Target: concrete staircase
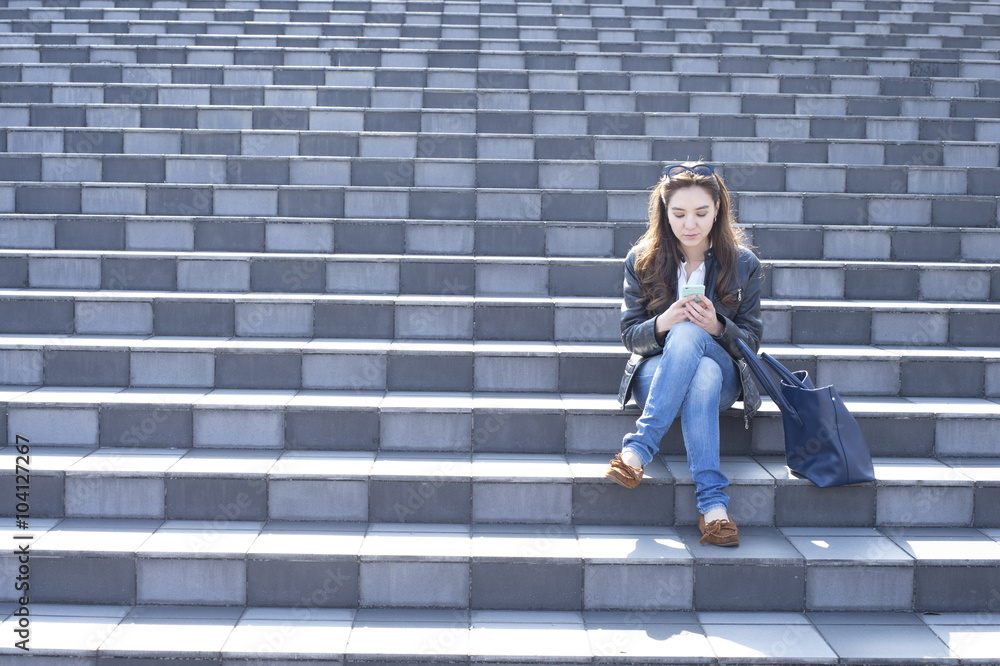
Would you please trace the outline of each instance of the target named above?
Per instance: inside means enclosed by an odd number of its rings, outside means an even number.
[[[247,1],[39,2],[0,1],[0,400],[7,441],[0,468],[0,663],[128,664],[163,658],[187,663],[484,664],[974,664],[1000,661],[1000,83],[1000,5],[988,2],[873,0],[630,0],[584,3]],[[738,550],[699,546],[691,480],[678,427],[634,492],[604,481],[603,470],[638,414],[613,398],[626,354],[618,338],[622,256],[643,231],[647,193],[665,163],[692,158],[716,162],[735,192],[738,215],[766,266],[764,349],[840,392],[863,427],[876,459],[877,483],[821,491],[784,468],[780,416],[768,400],[748,431],[737,409],[722,414],[724,464],[744,542]],[[20,610],[18,545],[30,543],[30,602]],[[30,492],[19,501],[18,454],[30,450]],[[31,652],[16,646],[28,612]]]

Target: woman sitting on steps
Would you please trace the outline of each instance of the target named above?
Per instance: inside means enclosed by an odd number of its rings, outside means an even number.
[[[623,406],[632,395],[643,411],[636,424],[636,431],[625,436],[621,452],[611,462],[605,476],[628,488],[636,487],[675,417],[680,413],[683,436],[695,488],[702,545],[738,546],[738,528],[728,515],[727,477],[720,470],[719,443],[719,413],[742,397],[746,426],[760,404],[758,391],[734,343],[738,337],[756,351],[762,332],[760,293],[763,276],[760,263],[746,243],[741,229],[735,226],[726,185],[710,163],[669,164],[650,196],[648,229],[626,256],[621,327],[623,342],[631,353],[618,397]],[[703,298],[687,289],[699,285],[705,290]]]

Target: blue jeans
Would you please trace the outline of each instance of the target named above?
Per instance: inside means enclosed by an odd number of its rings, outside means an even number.
[[[719,412],[728,408],[734,403],[741,390],[739,375],[735,364],[726,351],[702,328],[691,322],[680,322],[668,331],[662,354],[649,358],[640,367],[634,381],[633,396],[643,411],[636,424],[637,430],[624,438],[623,449],[630,449],[638,455],[644,466],[650,462],[659,448],[659,444],[679,411],[688,463],[694,482],[698,511],[703,514],[712,509],[728,507],[729,499],[724,489],[728,486],[728,479],[720,470],[719,445]]]

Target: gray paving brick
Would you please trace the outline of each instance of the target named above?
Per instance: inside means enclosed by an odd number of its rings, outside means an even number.
[[[940,345],[949,344],[949,334],[954,335],[954,331],[950,331],[949,316],[942,313],[905,313],[875,312],[872,316],[872,344]]]
[[[473,490],[470,482],[437,480],[431,481],[412,481],[376,479],[370,483],[371,509],[370,520],[380,522],[437,523],[466,524],[471,518],[470,508],[473,504]]]
[[[814,191],[818,184],[815,176],[818,172],[809,169],[809,174],[803,179],[801,173],[796,173],[796,169],[757,164],[745,167],[737,166],[726,167],[724,176],[728,186],[738,190],[749,190],[757,192],[782,192],[786,190],[786,180],[789,180],[787,189],[792,190],[809,189]]]
[[[166,491],[166,519],[223,521],[224,520],[264,520],[267,516],[267,491],[265,479],[243,478],[222,478],[174,477],[168,476],[165,483]]]
[[[876,520],[878,525],[913,526],[949,526],[964,527],[972,524],[973,516],[973,488],[971,484],[950,486],[938,485],[918,487],[893,485],[882,485],[877,489],[876,500]]]
[[[833,360],[818,360],[816,374],[811,373],[817,386],[834,385],[841,395],[897,395],[901,393],[900,388],[899,363],[892,361],[879,362],[869,361]]]
[[[204,408],[194,411],[193,428],[193,446],[211,448],[280,448],[283,441],[283,421],[281,412],[262,410],[221,409]]]
[[[475,338],[482,340],[549,340],[553,338],[554,320],[554,311],[549,307],[519,307],[477,306],[475,310]]]
[[[399,281],[400,293],[409,294],[462,295],[470,295],[474,293],[475,285],[475,267],[472,263],[458,262],[443,262],[422,261],[418,262],[405,262],[400,265]]]
[[[914,571],[911,565],[856,567],[809,565],[806,598],[806,607],[815,611],[895,611],[910,608],[913,585]]]
[[[844,296],[849,299],[860,299],[905,300],[910,301],[919,299],[920,272],[912,270],[882,269],[870,269],[860,268],[846,271],[844,277]]]
[[[820,489],[811,484],[778,482],[775,491],[775,524],[779,526],[810,527],[863,527],[875,524],[875,486],[870,484]]]
[[[392,355],[388,361],[387,376],[388,390],[411,391],[421,390],[440,391],[473,391],[473,357],[454,356],[446,359],[427,356],[400,356]]]
[[[384,390],[386,385],[386,360],[383,355],[363,354],[327,354],[317,353],[304,355],[302,362],[302,384],[304,388],[348,390]]]
[[[123,387],[128,385],[129,363],[128,352],[74,350],[47,350],[45,357],[44,380],[47,385],[56,386],[116,386]]]
[[[471,609],[522,610],[561,610],[582,608],[583,584],[582,566],[577,563],[533,563],[473,561],[471,565]]]
[[[1000,571],[992,564],[985,566],[945,566],[937,566],[933,564],[918,563],[915,569],[913,609],[941,612],[975,612],[989,602],[991,590],[1000,589]]]
[[[253,261],[250,268],[252,291],[321,293],[325,290],[326,276],[325,261],[310,259],[296,261],[270,260]]]
[[[39,351],[22,349],[0,350],[0,380],[4,385],[23,386],[40,386],[43,382],[43,354]]]
[[[72,300],[22,300],[0,301],[0,329],[5,333],[55,333],[68,334],[74,332],[74,304]]]
[[[920,277],[920,297],[926,300],[966,301],[988,301],[990,297],[990,273],[986,271],[950,271],[923,272]]]
[[[868,164],[873,165],[892,164],[885,160],[886,149],[882,143],[856,143],[848,141],[831,141],[828,145],[829,162],[856,165]]]
[[[175,336],[179,335],[186,336],[232,336],[235,332],[233,303],[217,302],[193,302],[184,300],[174,301],[158,300],[153,303],[154,313],[154,330],[156,335]]]
[[[840,198],[816,196],[808,196],[803,199],[803,212],[804,220],[812,224],[850,224],[859,225],[867,223],[867,214],[869,202],[868,198]]]
[[[157,290],[172,291],[177,288],[176,275],[177,271],[175,262],[169,259],[113,258],[108,258],[103,261],[101,285],[103,289],[116,290]]]
[[[262,353],[224,353],[217,354],[215,378],[216,386],[220,388],[247,388],[296,389],[301,387],[301,357],[296,354]]]
[[[310,337],[312,333],[312,309],[309,304],[277,303],[241,303],[236,305],[235,319],[237,335],[252,337]]]
[[[802,198],[798,196],[766,195],[764,196],[741,197],[739,202],[740,206],[740,220],[744,223],[799,223],[803,222],[804,207]]]
[[[147,214],[154,215],[180,215],[184,216],[203,215],[211,215],[213,211],[213,194],[211,189],[204,187],[200,188],[160,187],[152,187],[147,189],[146,195],[147,201]]]
[[[867,220],[872,224],[883,225],[894,225],[903,224],[915,226],[924,226],[932,224],[932,201],[925,199],[917,199],[901,197],[880,197],[876,196],[869,199]]]
[[[993,486],[978,486],[975,490],[975,501],[974,526],[981,528],[993,528],[1000,527],[1000,514],[998,500],[1000,500],[1000,488]]]
[[[140,215],[146,212],[145,188],[140,186],[136,187],[131,187],[96,185],[87,185],[82,189],[81,200],[81,212],[89,215],[102,214],[125,215],[129,214]]]
[[[64,514],[64,480],[62,475],[54,476],[45,475],[35,471],[31,475],[30,505],[31,515],[35,518],[62,518]],[[12,469],[11,473],[0,477],[0,491],[4,492],[6,497],[11,498],[2,509],[10,515],[16,515],[16,487],[17,481]]]
[[[277,214],[283,217],[307,217],[318,218],[326,220],[343,217],[345,209],[345,194],[342,189],[334,188],[317,189],[295,188],[278,191]]]
[[[28,261],[27,257],[3,257],[0,261],[0,284],[6,288],[22,288],[28,286]]]
[[[377,412],[373,409],[369,410],[360,409],[310,410],[289,408],[285,413],[285,441],[288,449],[357,450],[376,450],[379,440],[379,421]],[[335,400],[331,399],[331,405],[336,405]]]
[[[240,605],[246,603],[246,562],[241,559],[185,559],[143,558],[135,560],[136,602],[143,604],[155,604]]]
[[[792,342],[796,344],[816,344],[867,345],[871,343],[872,315],[867,311],[854,312],[829,310],[810,310],[805,307],[797,307],[792,312]]]
[[[76,556],[69,558],[36,554],[31,559],[31,572],[38,582],[32,586],[32,598],[38,603],[64,603],[130,605],[136,603],[136,563],[134,559],[123,557],[104,557]]]
[[[803,609],[805,596],[805,566],[799,565],[774,564],[764,567],[754,568],[752,573],[749,565],[733,564],[707,564],[695,563],[694,607],[703,611],[720,610],[733,611],[737,610],[756,611],[790,611]]]
[[[472,415],[468,413],[455,413],[433,412],[425,413],[382,410],[380,426],[381,450],[452,451],[469,452],[472,433]]]
[[[638,611],[642,609],[651,611],[670,610],[688,610],[691,606],[694,585],[692,568],[687,566],[670,566],[643,564],[631,564],[624,566],[607,564],[587,563],[584,567],[584,607],[588,609],[609,609]],[[623,587],[636,591],[628,602],[622,599],[620,592]]]
[[[101,446],[124,447],[146,447],[169,448],[188,446],[191,441],[191,410],[166,408],[159,406],[147,407],[114,407],[102,409],[99,414],[100,442]]]
[[[368,262],[332,261],[327,264],[327,291],[339,293],[395,294],[399,292],[400,274],[399,264],[394,262]],[[342,251],[348,252],[352,250],[359,251],[364,248],[362,232],[366,226],[372,230],[372,225],[352,225],[350,243],[346,247],[340,244],[345,243],[344,234],[338,232],[337,241]],[[373,235],[376,242],[368,244],[369,248],[381,241],[387,246],[383,251],[387,251],[394,246],[397,239],[393,229],[376,226]],[[358,246],[353,245],[355,231]],[[402,233],[397,240],[402,247]]]
[[[21,213],[72,214],[81,212],[81,186],[40,186],[18,185],[15,191],[15,200],[16,212]]]
[[[243,261],[213,260],[179,260],[177,267],[177,289],[183,291],[224,291],[243,292],[250,291],[250,263]]]
[[[949,316],[947,328],[947,343],[958,346],[990,346],[992,342],[992,332],[996,330],[995,326],[1000,322],[1000,315],[989,313],[972,313],[954,312]]]
[[[359,599],[359,566],[356,561],[323,559],[315,561],[302,560],[290,561],[279,559],[251,559],[247,563],[247,603],[252,606],[336,608],[355,607]]]
[[[73,182],[88,181],[92,182],[101,180],[101,161],[95,158],[61,157],[47,156],[42,160],[41,179],[46,181]],[[29,177],[16,177],[6,178],[12,180],[36,180]],[[31,173],[30,167],[27,173]]]
[[[408,251],[417,254],[472,254],[475,241],[475,224],[465,221],[461,221],[453,224],[445,222],[438,224],[410,224],[405,227],[405,240]]]
[[[892,257],[893,251],[892,234],[888,232],[867,232],[863,234],[847,231],[835,231],[831,230],[825,232],[822,237],[823,247],[822,257],[833,259],[870,260],[888,260]]]
[[[409,199],[409,216],[416,219],[473,219],[475,215],[476,199],[474,192],[448,191],[423,191],[419,189],[411,192]]]
[[[980,361],[967,362],[951,361],[921,361],[911,360],[901,363],[901,395],[914,396],[965,397],[979,397],[984,395],[984,363]]]
[[[844,191],[852,193],[880,193],[899,194],[907,192],[907,173],[905,169],[869,168],[853,168],[847,171],[846,187]]]
[[[467,340],[473,338],[473,309],[463,305],[451,306],[441,305],[400,305],[396,307],[394,337],[404,339],[456,339]]]
[[[173,150],[162,150],[165,155],[180,153],[200,155],[239,155],[241,151],[241,141],[239,132],[200,132],[196,133],[185,132],[177,148]]]
[[[389,339],[393,338],[394,322],[394,308],[392,304],[386,303],[365,304],[361,303],[317,303],[314,309],[314,335],[323,338],[348,338]]]
[[[152,333],[153,326],[152,307],[147,303],[129,303],[76,301],[76,332],[83,335],[91,334],[104,335],[147,335]]]
[[[367,484],[362,480],[332,479],[272,479],[268,484],[268,517],[272,520],[365,521],[369,519],[369,492]]]
[[[969,226],[984,227],[993,225],[996,220],[996,208],[991,200],[957,198],[952,200],[941,197],[935,197],[932,202],[932,223],[936,225],[953,227],[958,226]]]
[[[367,561],[363,559],[360,564],[360,605],[368,607],[411,607],[416,606],[436,608],[462,608],[468,606],[469,592],[469,566],[467,562],[399,561]]]
[[[65,508],[65,517],[86,518],[136,518],[161,519],[164,515],[164,483],[162,478],[124,478],[74,475],[67,475],[65,486],[66,503]]]
[[[780,298],[840,298],[844,296],[845,272],[836,268],[822,269],[774,268],[770,273],[772,285],[772,296]]]
[[[509,187],[524,188],[538,188],[538,165],[532,162],[520,163],[499,163],[481,162],[477,165],[476,186],[484,188]]]

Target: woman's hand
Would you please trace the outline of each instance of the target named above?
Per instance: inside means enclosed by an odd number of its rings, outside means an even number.
[[[655,327],[655,332],[658,338],[662,339],[671,328],[678,323],[690,320],[685,305],[692,297],[685,297],[684,299],[680,299],[671,304],[666,311],[657,316]]]
[[[707,298],[701,297],[700,298],[692,295],[679,300],[675,303],[683,303],[683,309],[686,315],[687,320],[696,324],[702,328],[711,335],[717,337],[723,333],[724,327],[717,317],[713,302]]]

